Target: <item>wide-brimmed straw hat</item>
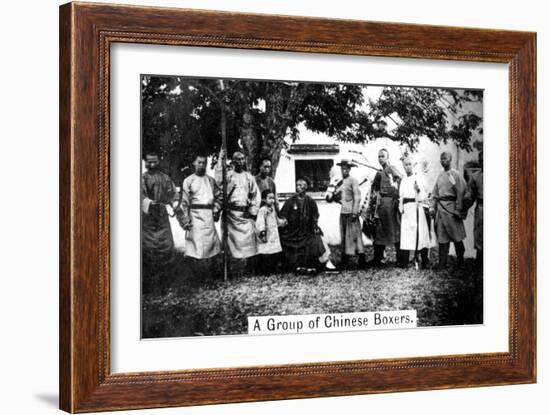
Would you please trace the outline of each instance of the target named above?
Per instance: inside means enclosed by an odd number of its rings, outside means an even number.
[[[343,159],[338,163],[336,164],[339,166],[346,166],[351,168],[352,167],[357,167],[357,165],[350,160],[348,159]]]

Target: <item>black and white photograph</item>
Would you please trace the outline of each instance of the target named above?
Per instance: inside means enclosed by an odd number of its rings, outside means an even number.
[[[483,89],[459,89],[442,86],[417,86],[323,83],[289,80],[225,79],[143,74],[141,78],[141,161],[141,199],[141,335],[143,339],[250,334],[249,317],[331,315],[344,319],[351,313],[415,311],[415,327],[477,325],[483,323]]]

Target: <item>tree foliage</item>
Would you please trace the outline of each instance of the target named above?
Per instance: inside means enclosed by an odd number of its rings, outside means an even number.
[[[276,168],[282,149],[299,138],[299,126],[303,125],[311,131],[326,134],[340,141],[362,143],[381,137],[387,137],[414,150],[423,136],[436,143],[454,142],[462,149],[472,151],[472,136],[476,130],[481,132],[481,117],[470,108],[483,100],[482,90],[452,90],[436,88],[384,87],[377,99],[367,98],[365,85],[266,81],[198,79],[144,76],[142,80],[142,129],[143,149],[159,151],[169,167],[170,173],[177,176],[180,168],[191,163],[191,158],[198,153],[216,155],[221,147],[220,119],[222,111],[226,112],[227,125],[228,153],[240,149],[246,154],[248,165],[255,171],[262,158],[269,157]]]

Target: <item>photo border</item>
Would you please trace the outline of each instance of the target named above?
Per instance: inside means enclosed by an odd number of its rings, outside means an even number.
[[[536,33],[523,32],[252,14],[98,4],[70,3],[60,7],[60,408],[69,412],[83,412],[328,396],[525,383],[536,382]],[[374,56],[508,63],[509,67],[510,148],[509,231],[509,352],[428,357],[188,370],[132,373],[110,373],[110,200],[109,187],[110,45],[118,42],[183,46],[201,46]]]

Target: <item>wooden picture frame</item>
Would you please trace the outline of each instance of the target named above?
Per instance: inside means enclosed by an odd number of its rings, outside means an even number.
[[[328,396],[526,383],[536,382],[536,33],[280,16],[99,4],[71,3],[60,7],[60,408],[69,412],[83,412]],[[275,366],[134,373],[110,373],[110,299],[109,88],[110,46],[116,42],[270,50],[505,63],[509,65],[510,186],[509,247],[509,352],[376,360],[293,364]]]

